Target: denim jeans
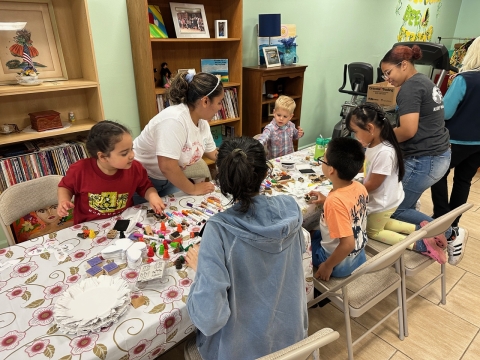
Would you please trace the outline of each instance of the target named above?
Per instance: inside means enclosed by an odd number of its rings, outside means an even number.
[[[160,197],[161,197],[180,191],[180,190],[167,180],[162,180],[156,179],[149,177],[149,181],[150,180],[157,191]],[[142,197],[136,193],[135,193],[133,197],[134,204],[136,205],[144,203],[148,201]]]
[[[402,181],[405,195],[404,199],[391,218],[411,223],[418,224],[423,220],[432,221],[432,219],[426,215],[415,210],[415,206],[422,193],[442,178],[448,169],[450,164],[451,152],[449,148],[445,153],[435,156],[419,156],[409,157],[404,159],[405,169],[405,174]],[[449,239],[451,232],[451,228],[444,234]]]
[[[333,268],[331,276],[336,277],[344,277],[348,276],[356,269],[366,261],[365,249],[361,249],[358,253],[354,255],[348,256]],[[321,245],[321,233],[319,229],[313,232],[311,240],[312,256],[312,262],[314,266],[318,267],[321,263],[325,262],[330,255],[325,250]]]

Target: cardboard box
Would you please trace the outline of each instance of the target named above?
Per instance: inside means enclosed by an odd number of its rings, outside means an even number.
[[[400,88],[390,85],[387,81],[379,83],[373,84],[368,86],[367,97],[367,102],[372,102],[384,107],[390,107],[396,105],[396,97],[398,92]]]

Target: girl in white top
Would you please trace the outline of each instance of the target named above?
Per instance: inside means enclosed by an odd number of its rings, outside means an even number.
[[[223,86],[218,78],[212,74],[204,73],[182,72],[174,78],[168,91],[167,96],[174,105],[170,106],[153,117],[134,142],[135,157],[145,168],[151,181],[161,197],[179,190],[192,195],[202,195],[214,191],[214,185],[209,182],[193,183],[187,179],[182,170],[198,161],[205,155],[212,160],[216,160],[217,151],[208,122],[220,110],[224,94]],[[144,202],[139,196],[134,199],[136,204]]]
[[[411,218],[418,219],[418,224],[412,224],[389,218],[404,198],[404,193],[401,181],[405,172],[404,164],[400,148],[392,128],[383,111],[377,104],[367,103],[357,107],[347,116],[346,121],[347,128],[354,133],[359,142],[365,147],[364,185],[369,194],[369,202],[367,206],[367,234],[369,238],[389,244],[394,244],[402,240],[419,227],[427,224],[432,219],[424,214],[412,209],[406,211],[413,212]],[[442,235],[434,238],[429,238],[417,241],[411,249],[431,257],[442,264],[446,262],[446,256],[444,250],[447,245],[446,237]]]

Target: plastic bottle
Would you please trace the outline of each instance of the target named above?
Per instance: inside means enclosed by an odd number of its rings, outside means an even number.
[[[316,161],[320,158],[324,156],[325,152],[325,139],[320,137],[318,139],[317,137],[316,143],[314,155],[314,160]]]

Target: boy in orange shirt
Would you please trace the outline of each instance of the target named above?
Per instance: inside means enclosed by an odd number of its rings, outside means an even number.
[[[353,179],[362,168],[364,160],[364,152],[361,145],[357,140],[350,138],[335,138],[329,144],[322,163],[322,170],[325,176],[332,182],[333,188],[327,197],[316,191],[311,191],[309,195],[317,196],[317,200],[311,202],[315,204],[324,204],[320,217],[320,230],[315,232],[312,237],[312,259],[313,265],[319,267],[314,277],[327,281],[332,277],[343,277],[348,276],[357,268],[366,261],[366,257],[364,248],[368,240],[366,230],[368,193],[364,186]]]

